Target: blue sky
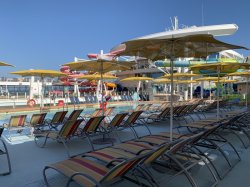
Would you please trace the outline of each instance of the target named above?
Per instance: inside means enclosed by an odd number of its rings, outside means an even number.
[[[1,76],[9,76],[7,72],[25,69],[53,69],[58,70],[61,64],[73,61],[74,57],[87,58],[86,54],[91,53],[97,53],[101,50],[108,52],[113,46],[127,40],[144,35],[163,31],[167,28],[171,27],[170,17],[178,16],[179,20],[179,24],[183,24],[189,26],[195,25],[199,26],[202,25],[202,3],[203,5],[203,15],[204,25],[226,24],[233,23],[238,25],[239,29],[234,35],[221,37],[218,38],[223,41],[244,46],[250,48],[250,38],[249,13],[250,1],[246,0],[167,0],[114,0],[0,0],[0,60],[15,65],[15,68],[1,67]],[[237,51],[249,57],[250,51]]]

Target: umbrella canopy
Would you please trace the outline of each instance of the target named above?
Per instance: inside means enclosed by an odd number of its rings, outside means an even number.
[[[173,62],[175,58],[180,57],[206,57],[210,54],[224,50],[233,49],[242,49],[240,48],[246,49],[245,47],[234,45],[228,44],[215,39],[212,35],[202,34],[198,34],[196,35],[191,35],[180,37],[177,35],[172,35],[172,38],[168,39],[141,39],[133,40],[125,42],[116,48],[113,48],[116,50],[117,48],[122,49],[120,55],[140,56],[145,57],[152,60],[159,60],[167,58],[171,59],[170,60],[170,70],[173,74]],[[170,140],[172,140],[173,116],[173,100],[170,96]],[[171,95],[173,95],[173,76],[171,76]]]
[[[174,38],[174,36],[169,39],[140,39],[128,41],[120,44],[119,48],[124,50],[118,55],[123,55],[138,56],[145,57],[152,60],[161,60],[166,58],[187,57],[207,57],[209,54],[229,49],[246,49],[245,47],[234,45],[228,44],[215,39],[212,35],[202,34],[198,35],[191,35],[182,37]]]
[[[190,69],[193,71],[197,71],[202,74],[202,71],[206,70],[211,71],[215,71],[217,76],[217,81],[219,84],[220,80],[219,77],[221,76],[221,72],[225,70],[236,71],[238,69],[249,69],[250,65],[249,63],[245,63],[227,62],[219,62],[217,63],[209,63],[198,65],[191,66]],[[219,99],[217,99],[217,118],[219,118]],[[218,98],[219,96],[219,86],[217,90],[218,92]],[[211,73],[214,74],[214,73],[215,72]]]
[[[153,82],[155,84],[166,84],[171,83],[171,80],[169,79],[164,78],[160,78],[158,79],[154,79]],[[179,81],[177,80],[173,80],[174,83],[177,83]]]
[[[63,64],[63,66],[69,66],[71,70],[81,71],[82,70],[97,72],[103,73],[116,70],[122,70],[122,71],[126,70],[130,70],[133,65],[135,64],[134,62],[120,61],[112,61],[100,59],[96,60],[90,60],[74,62]]]
[[[102,74],[97,73],[96,74],[92,74],[84,75],[77,78],[81,79],[96,80],[100,80],[102,78],[103,79],[117,79],[118,77],[108,74],[103,74],[101,78],[101,75]]]
[[[217,63],[211,63],[201,64],[195,65],[190,67],[191,71],[193,71],[200,74],[207,74],[211,75],[215,74],[217,76],[218,73],[222,75],[225,75],[225,73],[234,72],[239,69],[249,69],[250,65],[250,63],[246,63],[230,62],[219,62]]]
[[[198,78],[194,80],[196,81],[216,81],[219,79],[216,77],[201,77],[203,78]],[[221,77],[220,80],[222,80]]]
[[[15,67],[13,65],[3,62],[0,61],[0,66],[10,66]]]
[[[120,80],[121,82],[132,81],[149,81],[153,80],[153,78],[147,77],[127,77],[129,78],[125,78]]]
[[[235,72],[233,73],[228,74],[225,76],[235,76],[248,77],[250,76],[250,72]]]
[[[201,76],[198,74],[184,73],[173,73],[173,77],[176,78],[188,78],[197,76]],[[165,74],[165,75],[161,77],[163,78],[170,78],[171,76],[171,74]]]
[[[234,83],[239,81],[237,80],[230,80],[226,79],[223,79],[219,80],[219,83]],[[217,79],[216,81],[211,81],[217,83],[218,83]]]
[[[41,70],[36,70],[30,69],[32,70],[24,70],[12,72],[9,73],[12,74],[23,76],[37,76],[42,78],[47,77],[59,77],[66,76],[68,75],[59,71],[51,70],[45,70],[39,69]]]
[[[43,86],[44,78],[47,77],[59,77],[66,76],[68,75],[59,71],[51,70],[45,70],[41,69],[37,70],[32,70],[32,69],[30,70],[24,70],[13,72],[9,72],[12,74],[23,76],[36,76],[41,77],[42,81],[41,99],[40,108],[41,110],[43,106],[43,88],[44,90]]]

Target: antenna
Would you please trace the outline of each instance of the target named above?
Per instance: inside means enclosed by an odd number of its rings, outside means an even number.
[[[203,0],[201,2],[201,12],[202,16],[201,14],[202,18],[202,26],[204,26],[204,7]]]

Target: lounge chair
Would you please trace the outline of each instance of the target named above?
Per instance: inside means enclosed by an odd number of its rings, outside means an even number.
[[[66,144],[66,142],[76,135],[77,134],[75,134],[79,126],[83,121],[83,119],[80,119],[76,120],[69,120],[65,122],[60,130],[61,131],[46,131],[34,134],[35,140],[35,142],[37,146],[42,148],[46,146],[47,141],[49,138],[57,141],[62,143],[64,146],[66,150],[68,156],[70,157],[70,155],[68,147]]]
[[[120,163],[111,168],[112,164],[106,166],[93,160],[89,159],[79,156],[68,159],[45,167],[43,173],[44,179],[46,186],[50,186],[47,179],[46,172],[48,169],[52,169],[69,178],[66,185],[68,187],[73,181],[83,186],[109,186],[114,183],[120,180],[125,179],[129,180],[137,172],[133,172],[139,162],[150,155],[150,153],[142,155],[128,159],[119,159],[113,160]],[[132,175],[127,175],[128,173],[132,173]]]
[[[106,116],[96,116],[98,117],[93,117],[88,120],[82,129],[79,129],[77,133],[79,137],[86,137],[92,149],[93,151],[94,149],[94,147],[92,142],[91,139],[93,137],[107,134],[107,132],[104,128],[100,126],[101,123],[105,117]],[[108,142],[112,144],[114,143],[110,142]]]
[[[0,141],[2,145],[0,145],[0,156],[6,156],[7,160],[8,169],[6,172],[2,172],[0,173],[0,177],[1,176],[7,175],[11,173],[11,164],[9,155],[7,147],[4,141],[1,137],[2,133],[3,133],[4,127],[0,127]],[[2,171],[2,166],[6,164],[1,163],[1,171]],[[1,162],[3,162],[3,159],[1,159]]]
[[[4,123],[3,126],[7,128],[8,134],[6,137],[7,139],[11,141],[12,137],[12,136],[11,132],[14,131],[21,134],[25,128],[30,127],[26,122],[26,119],[27,115],[18,115],[16,116],[11,116],[9,122],[10,123]]]
[[[142,113],[144,111],[135,111],[133,112],[129,115],[128,116],[123,122],[116,126],[115,127],[115,131],[119,131],[130,128],[133,133],[135,138],[138,138],[138,135],[135,129],[136,127],[143,126],[148,129],[149,134],[151,134],[151,132],[147,125],[142,123],[138,123],[139,117]]]
[[[73,110],[69,116],[64,118],[66,119],[63,121],[68,120],[76,120],[80,117],[81,119],[81,116],[80,116],[83,111],[83,109],[79,109],[77,110]]]
[[[119,128],[121,124],[122,124],[124,119],[128,114],[129,113],[118,113],[120,114],[116,114],[114,117],[109,123],[105,122],[105,127],[109,133],[115,133],[120,142],[121,142],[121,140],[117,132],[117,128]]]
[[[97,109],[96,108],[94,112],[90,114],[86,114],[81,116],[84,120],[86,120],[93,117],[101,116],[102,114],[102,109],[98,108]]]
[[[38,114],[33,114],[31,118],[29,123],[31,127],[35,128],[34,129],[34,133],[35,132],[39,130],[43,130],[45,126],[45,118],[47,114],[48,113],[40,113]]]
[[[49,127],[51,129],[52,129],[59,130],[57,129],[58,127],[58,126],[62,124],[68,111],[58,111],[60,112],[56,112],[53,117],[52,119],[46,119],[45,122]]]

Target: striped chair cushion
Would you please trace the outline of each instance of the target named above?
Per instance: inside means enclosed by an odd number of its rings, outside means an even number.
[[[109,170],[104,166],[98,163],[93,161],[79,156],[79,157],[70,158],[70,159],[59,162],[56,163],[51,165],[53,167],[59,170],[65,175],[69,177],[75,173],[77,172],[83,173],[90,176],[96,180],[98,182],[107,174]],[[96,185],[95,184],[85,176],[80,176],[78,175],[73,178],[76,182],[80,184],[88,187],[92,187]]]

